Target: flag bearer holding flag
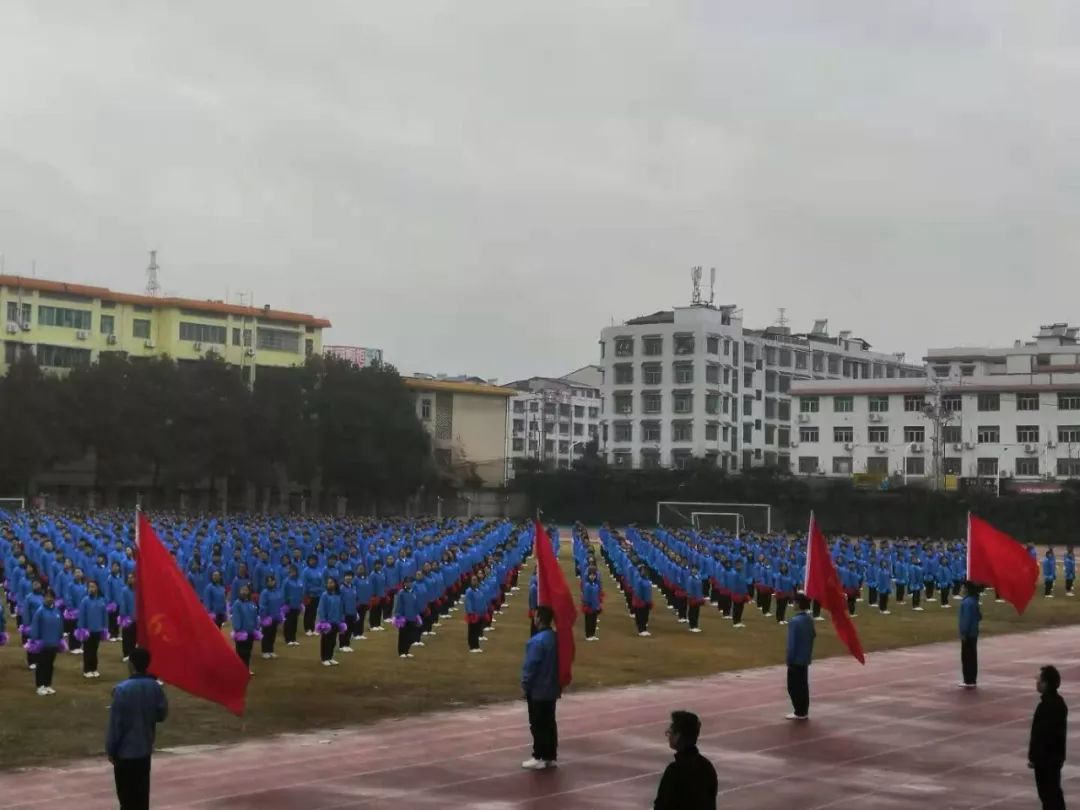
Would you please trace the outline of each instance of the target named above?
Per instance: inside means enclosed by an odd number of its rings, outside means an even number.
[[[790,720],[803,721],[808,720],[810,696],[809,692],[808,673],[812,658],[813,648],[816,632],[810,612],[810,600],[803,594],[798,594],[795,599],[797,611],[788,624],[786,661],[787,665],[787,688],[793,707],[793,712],[786,717]]]

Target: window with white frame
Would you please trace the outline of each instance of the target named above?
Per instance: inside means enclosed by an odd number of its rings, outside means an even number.
[[[981,412],[991,412],[1000,410],[1000,394],[996,393],[980,393],[977,398],[977,410]]]
[[[836,443],[853,443],[854,439],[854,428],[849,426],[843,427],[834,427],[833,431],[834,435],[833,441]]]
[[[872,413],[884,413],[889,411],[889,396],[870,396],[868,399],[868,410]]]
[[[853,412],[853,396],[833,396],[833,411],[837,413],[848,413]]]
[[[905,444],[915,443],[920,444],[925,441],[925,428],[922,426],[904,426],[904,440]]]
[[[909,394],[904,396],[904,412],[922,412],[925,407],[925,397],[921,394]]]
[[[1040,410],[1040,398],[1038,393],[1016,394],[1016,406],[1018,411],[1036,411]]]
[[[999,468],[999,461],[997,457],[981,457],[977,459],[977,475],[981,477],[997,477]]]
[[[1040,430],[1038,425],[1024,425],[1016,427],[1017,442],[1023,444],[1031,443],[1036,444],[1039,442]]]
[[[1080,393],[1058,393],[1058,410],[1080,410]]]
[[[819,428],[815,427],[800,427],[799,432],[800,443],[817,443],[819,440]]]
[[[889,427],[884,427],[876,426],[868,428],[868,442],[872,444],[888,444],[889,440]]]
[[[978,426],[976,433],[977,437],[978,444],[995,444],[1000,443],[1000,426]]]
[[[1038,477],[1040,473],[1039,457],[1018,457],[1016,461],[1015,475],[1022,477]]]
[[[799,402],[800,404],[800,413],[818,413],[820,404],[818,397],[801,397]]]

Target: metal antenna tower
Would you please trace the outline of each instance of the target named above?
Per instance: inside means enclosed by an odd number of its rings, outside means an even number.
[[[150,262],[146,271],[147,280],[146,287],[146,295],[153,297],[157,297],[161,292],[158,274],[159,266],[156,260],[156,250],[150,250]]]
[[[778,310],[778,314],[777,325],[781,327],[787,326],[789,322],[786,316],[786,308],[781,306]]]

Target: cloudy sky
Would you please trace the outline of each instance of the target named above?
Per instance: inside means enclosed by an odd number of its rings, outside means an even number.
[[[598,330],[613,321],[689,301],[689,266],[718,267],[718,299],[744,307],[747,324],[766,325],[782,306],[797,330],[824,316],[834,331],[850,328],[881,349],[921,356],[927,346],[1010,342],[1049,320],[1080,320],[1080,10],[1076,3],[975,0],[729,2],[527,2],[487,0],[406,3],[140,0],[91,3],[7,0],[0,12],[0,245],[8,272],[28,273],[33,259],[39,276],[140,291],[150,248],[158,248],[165,291],[203,299],[252,292],[257,303],[312,312],[334,320],[331,342],[381,347],[400,369],[510,377],[566,372],[596,359]]]

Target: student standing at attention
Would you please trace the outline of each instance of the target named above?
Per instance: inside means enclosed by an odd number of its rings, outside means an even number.
[[[676,711],[671,714],[671,722],[666,732],[669,745],[674,752],[675,761],[669,764],[662,777],[653,806],[654,810],[715,810],[718,791],[718,781],[715,769],[711,762],[699,753],[697,743],[701,728],[700,720],[697,715],[684,711]]]
[[[113,690],[105,748],[110,762],[114,769],[114,778],[120,810],[145,810],[149,808],[151,758],[153,750],[156,724],[165,720],[168,712],[167,698],[163,689],[149,672],[150,652],[141,648],[135,648],[129,657],[131,677],[117,685]]]
[[[965,596],[961,603],[959,615],[959,631],[961,642],[961,653],[963,681],[959,686],[966,689],[976,689],[978,671],[977,650],[977,645],[979,633],[979,625],[982,617],[978,599],[976,586],[970,582],[965,584]]]
[[[521,676],[522,691],[528,706],[529,724],[533,739],[532,757],[521,765],[528,770],[543,770],[555,767],[557,758],[557,738],[556,703],[561,694],[558,671],[558,658],[555,633],[552,627],[553,613],[550,607],[541,604],[536,613],[537,633],[528,640]]]
[[[1028,757],[1028,767],[1033,770],[1039,797],[1042,803],[1043,810],[1064,810],[1065,804],[1061,784],[1061,772],[1066,755],[1067,721],[1067,706],[1058,692],[1061,680],[1059,671],[1054,666],[1045,666],[1040,671],[1036,687],[1042,698],[1035,712],[1032,725]]]
[[[785,719],[801,721],[807,720],[810,700],[808,677],[808,670],[812,660],[813,646],[816,634],[812,619],[809,613],[810,601],[805,594],[797,594],[795,601],[798,612],[793,616],[788,625],[787,650],[786,654],[788,691],[793,707],[793,712]]]

